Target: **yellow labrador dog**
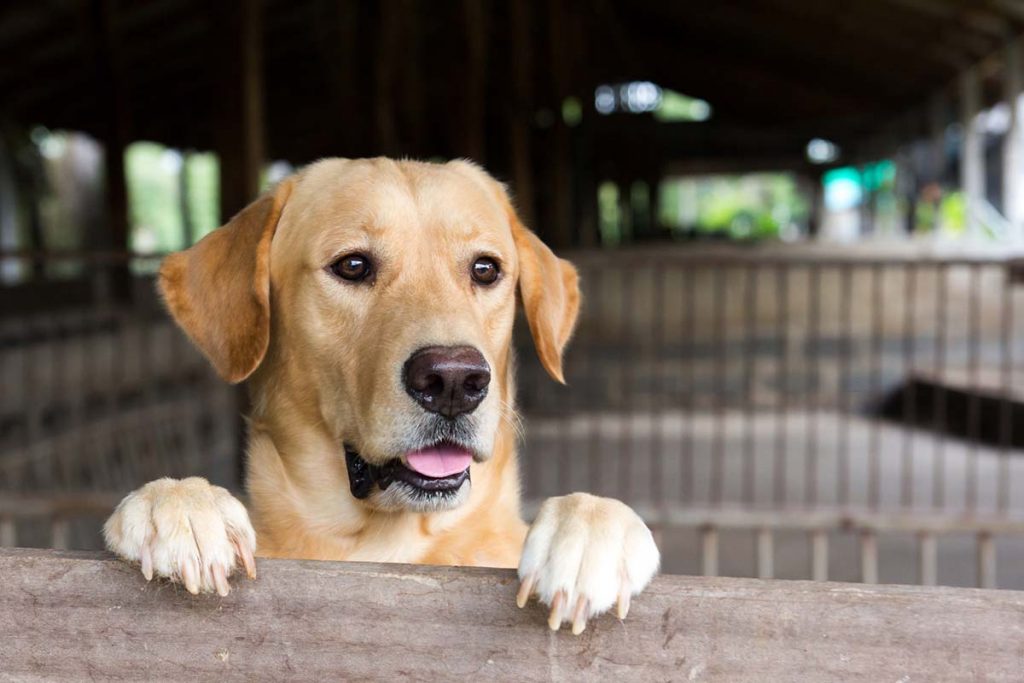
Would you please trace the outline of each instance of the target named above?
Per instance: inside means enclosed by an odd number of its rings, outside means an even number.
[[[639,516],[621,502],[578,493],[545,501],[529,531],[521,519],[516,458],[512,334],[518,289],[541,362],[553,379],[562,380],[561,357],[576,320],[580,297],[576,271],[520,223],[501,184],[470,162],[430,163],[381,159],[320,161],[288,179],[191,248],[166,258],[158,282],[170,313],[227,382],[249,381],[252,397],[247,466],[249,511],[225,490],[199,478],[155,480],[126,497],[104,527],[107,546],[123,558],[139,563],[147,580],[156,575],[182,582],[190,592],[229,592],[228,578],[238,567],[255,577],[254,553],[266,557],[518,567],[520,607],[535,593],[549,608],[552,629],[568,621],[579,634],[589,618],[616,606],[620,619],[657,570],[660,553]]]

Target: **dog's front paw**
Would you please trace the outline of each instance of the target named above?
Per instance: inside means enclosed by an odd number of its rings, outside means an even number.
[[[660,555],[651,533],[642,520],[631,508],[617,500],[579,493],[552,498],[543,503],[526,539],[518,570],[521,583],[516,602],[521,608],[535,592],[543,603],[550,606],[549,626],[556,631],[563,622],[571,620],[573,633],[578,634],[584,630],[588,619],[606,611],[617,603],[617,616],[623,620],[628,612],[631,596],[639,593],[650,581],[658,569]]]
[[[255,534],[244,505],[225,489],[208,483],[205,479],[194,477],[181,480],[166,478],[151,482],[128,495],[119,505],[103,527],[107,548],[127,560],[140,563],[142,572],[148,581],[155,575],[180,582],[193,594],[215,591],[223,596],[230,590],[227,578],[240,563],[251,578],[255,578]]]

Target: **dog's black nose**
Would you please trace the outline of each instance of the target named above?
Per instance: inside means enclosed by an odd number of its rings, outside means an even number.
[[[408,393],[426,410],[440,414],[450,419],[472,411],[479,405],[486,395],[491,376],[488,362],[477,349],[469,346],[448,347],[444,346],[432,346],[415,351],[405,363],[403,380]]]

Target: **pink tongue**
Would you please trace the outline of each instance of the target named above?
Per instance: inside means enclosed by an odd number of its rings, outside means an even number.
[[[406,457],[408,467],[413,470],[427,477],[440,478],[457,474],[467,469],[471,464],[472,456],[468,451],[454,446],[436,446],[408,453]]]

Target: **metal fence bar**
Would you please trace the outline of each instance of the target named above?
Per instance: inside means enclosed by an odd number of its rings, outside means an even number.
[[[596,418],[589,415],[585,418],[590,432],[589,446],[585,456],[586,461],[588,486],[590,491],[600,491],[600,466],[602,459],[602,453],[603,441],[597,428],[598,423]],[[585,383],[593,383],[600,370],[600,363],[594,350],[601,337],[599,326],[594,322],[594,333],[586,340],[590,350],[585,361],[587,376]],[[604,270],[600,268],[587,269],[591,276],[591,293],[600,298],[604,292]],[[588,395],[593,396],[597,393],[595,387],[590,387]]]
[[[719,541],[718,530],[712,526],[706,526],[701,529],[702,553],[702,575],[711,577],[718,576],[719,572]]]
[[[743,500],[755,501],[755,469],[756,447],[755,432],[756,406],[755,387],[757,368],[757,349],[758,335],[756,314],[757,310],[757,293],[758,269],[756,264],[749,264],[745,270],[745,290],[744,295],[745,319],[744,395],[742,400],[744,413],[747,423],[744,437],[745,441],[743,456],[742,491],[741,496]]]
[[[787,438],[789,407],[790,376],[789,357],[789,268],[779,265],[776,270],[776,314],[779,337],[780,356],[779,361],[779,387],[776,411],[776,432],[773,453],[773,502],[777,505],[787,505],[787,496],[785,478],[787,467]]]
[[[646,354],[651,373],[652,391],[648,398],[647,409],[649,419],[652,423],[650,431],[650,478],[651,498],[654,504],[660,506],[664,504],[664,474],[663,469],[665,416],[661,410],[662,406],[659,400],[664,394],[666,385],[664,368],[665,326],[665,284],[666,272],[663,266],[657,266],[652,274],[654,281],[654,292],[652,303],[653,331],[648,344]]]
[[[999,403],[999,475],[997,485],[997,510],[1004,514],[1009,510],[1011,497],[1010,449],[1013,437],[1013,379],[1014,365],[1013,342],[1014,319],[1013,294],[1010,269],[1005,267],[1002,272],[1001,323],[1000,335],[1001,377],[1001,399]]]
[[[840,353],[839,370],[839,377],[841,412],[839,427],[837,431],[837,466],[838,470],[837,483],[837,498],[841,506],[850,503],[850,424],[853,411],[850,394],[850,378],[852,322],[851,292],[852,286],[852,268],[848,264],[840,267],[840,277],[839,308],[841,336],[839,342]]]
[[[915,389],[913,381],[907,381],[903,393],[903,417],[904,423],[902,444],[900,477],[901,489],[901,503],[906,509],[914,506],[913,458],[915,422],[916,423]],[[917,265],[911,265],[904,271],[904,310],[903,331],[904,335],[903,350],[903,372],[905,377],[914,377],[915,338],[915,327],[914,304],[916,300],[917,278]]]
[[[937,542],[936,537],[933,533],[927,532],[923,532],[918,535],[919,547],[919,569],[918,580],[920,584],[928,586],[937,585],[938,581],[937,560]]]
[[[827,532],[822,529],[816,529],[810,534],[811,548],[811,563],[810,574],[813,581],[828,581],[829,549],[829,541]]]
[[[51,547],[60,550],[65,550],[69,548],[69,524],[67,519],[63,517],[54,517],[51,521],[50,525],[51,541]]]
[[[18,545],[18,538],[16,520],[13,515],[0,516],[0,547],[14,547]]]
[[[726,360],[725,309],[726,288],[725,269],[717,269],[712,272],[713,282],[713,351],[715,359],[714,378],[719,390],[713,393],[712,398],[714,415],[713,440],[710,468],[711,474],[710,486],[712,503],[721,504],[723,497],[723,474],[725,451],[725,402],[723,394],[726,382]]]
[[[756,538],[756,574],[758,578],[765,579],[771,579],[774,575],[774,552],[773,533],[771,529],[765,528],[757,529]]]
[[[948,394],[942,382],[938,380],[935,384],[932,406],[933,415],[932,430],[936,436],[933,440],[933,487],[932,508],[943,509],[946,501],[946,480],[947,456],[944,446],[945,441],[940,435],[944,434],[947,428],[946,418]],[[936,378],[941,378],[946,367],[947,337],[949,332],[948,315],[948,301],[949,267],[945,264],[939,264],[937,270],[939,281],[937,285],[937,327],[934,370]]]
[[[978,581],[977,583],[979,588],[996,588],[997,584],[996,573],[996,550],[992,534],[987,532],[982,532],[977,535],[977,563]]]
[[[874,531],[864,531],[859,536],[861,563],[861,582],[868,584],[873,584],[878,583],[878,563],[879,565],[877,537]]]
[[[635,335],[630,324],[631,313],[636,306],[632,296],[635,285],[635,277],[631,277],[630,271],[623,270],[621,274],[619,343],[622,356],[630,360],[626,362],[619,362],[621,387],[627,396],[635,396],[634,375],[636,347]],[[635,403],[631,401],[622,408],[619,439],[622,446],[622,453],[635,453],[633,421],[636,413]],[[619,485],[626,496],[632,497],[633,486],[632,467],[635,459],[631,457],[619,457],[618,462]]]
[[[871,266],[872,300],[871,345],[872,351],[870,365],[870,383],[873,396],[880,396],[882,383],[881,376],[882,370],[881,365],[883,357],[882,341],[884,324],[885,300],[883,293],[883,268],[879,263]],[[880,504],[881,492],[880,452],[881,448],[881,422],[876,420],[872,426],[868,452],[868,506],[873,510],[877,510]]]
[[[807,400],[806,445],[805,451],[807,467],[804,498],[807,506],[817,505],[818,495],[818,442],[821,400],[819,395],[822,372],[819,347],[821,342],[820,322],[821,286],[821,268],[812,264],[808,269],[809,289],[808,320],[809,347],[807,351],[814,359],[812,370],[813,381],[808,381]]]
[[[980,267],[973,264],[970,268],[970,285],[968,297],[968,319],[969,323],[968,361],[967,436],[968,442],[967,467],[965,484],[966,506],[967,510],[972,512],[977,509],[979,492],[979,463],[977,446],[980,426],[980,402],[977,389],[979,385],[978,360],[978,346],[980,334]]]
[[[695,387],[696,373],[695,347],[697,343],[696,318],[696,305],[697,297],[695,268],[684,269],[685,280],[685,307],[683,319],[683,337],[689,344],[689,356],[686,361],[687,375],[684,380],[685,401],[684,405],[685,415],[680,443],[682,460],[681,464],[682,484],[685,500],[692,503],[696,498],[696,482],[694,477],[696,452],[696,432],[694,426],[696,391]]]

